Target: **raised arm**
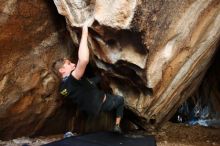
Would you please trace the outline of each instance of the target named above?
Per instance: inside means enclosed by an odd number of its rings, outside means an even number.
[[[86,25],[84,25],[82,29],[82,34],[79,47],[78,54],[78,61],[75,69],[72,73],[72,74],[75,78],[79,80],[83,75],[85,71],[86,67],[89,62],[89,51],[87,43],[88,33],[88,26]]]

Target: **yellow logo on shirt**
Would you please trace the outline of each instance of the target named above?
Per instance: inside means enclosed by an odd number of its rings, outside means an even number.
[[[68,93],[67,89],[65,89],[60,92],[63,96],[67,96],[68,94]]]

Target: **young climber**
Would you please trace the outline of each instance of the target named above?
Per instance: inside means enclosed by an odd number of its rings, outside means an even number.
[[[89,51],[87,43],[88,31],[88,26],[84,25],[82,29],[82,34],[79,47],[78,54],[78,60],[77,64],[72,63],[69,59],[63,58],[59,59],[55,62],[53,66],[55,71],[62,79],[62,81],[60,87],[60,93],[64,96],[71,99],[73,102],[77,104],[80,110],[85,112],[90,115],[96,116],[97,115],[102,111],[106,112],[114,110],[116,110],[116,116],[115,125],[113,131],[120,133],[121,133],[120,123],[122,116],[123,118],[124,101],[123,97],[109,94],[105,94],[102,90],[99,89],[90,80],[83,76],[85,72],[86,67],[89,62]]]

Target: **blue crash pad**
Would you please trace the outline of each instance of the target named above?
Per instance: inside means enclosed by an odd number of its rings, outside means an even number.
[[[47,144],[43,145],[44,146],[156,146],[156,142],[154,136],[150,136],[134,135],[119,134],[111,132],[95,132],[97,133],[92,133],[81,135],[69,137],[64,139]]]

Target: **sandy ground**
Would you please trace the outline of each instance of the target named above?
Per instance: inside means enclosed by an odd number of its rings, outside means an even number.
[[[150,134],[155,136],[157,144],[157,146],[220,146],[220,128],[210,128],[198,126],[189,126],[182,124],[167,123],[164,127],[157,131],[155,130],[151,132],[139,131],[134,132],[139,135],[139,134],[144,135]],[[27,144],[31,146],[37,146],[48,143],[53,141],[58,140],[63,138],[63,135],[54,135],[54,136],[31,138],[24,137],[15,139],[8,141],[0,141],[0,146],[21,146],[25,144]]]
[[[155,135],[157,142],[157,146],[220,146],[220,128],[210,128],[198,126],[188,126],[184,124],[181,124],[167,123],[165,126],[158,131],[156,132],[152,132],[153,135]]]

